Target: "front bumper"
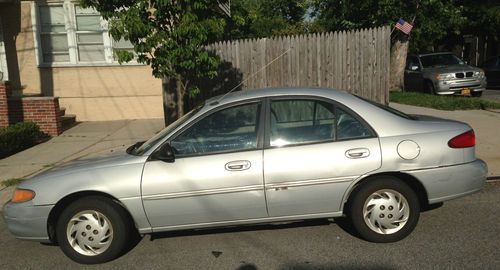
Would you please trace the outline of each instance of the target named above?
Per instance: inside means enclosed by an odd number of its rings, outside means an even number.
[[[32,202],[16,203],[9,202],[5,204],[3,211],[3,216],[8,229],[16,238],[42,242],[50,242],[47,227],[47,222],[49,214],[53,207],[53,205],[43,206],[34,206]]]
[[[420,170],[408,171],[405,172],[420,180],[427,192],[429,204],[441,202],[470,194],[480,190],[484,185],[486,181],[488,168],[485,162],[479,159],[472,161],[474,162],[450,166]]]
[[[445,81],[439,81],[435,83],[436,94],[441,95],[462,95],[462,90],[469,89],[471,94],[476,93],[483,92],[486,88],[486,81],[483,77],[483,79],[465,79]]]

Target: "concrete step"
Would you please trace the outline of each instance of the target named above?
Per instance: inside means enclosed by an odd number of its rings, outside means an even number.
[[[69,114],[61,117],[62,127],[62,129],[63,131],[68,129],[72,127],[76,124],[76,115],[73,115]]]
[[[65,117],[66,108],[64,107],[60,107],[59,110],[59,116],[63,117],[64,115]]]

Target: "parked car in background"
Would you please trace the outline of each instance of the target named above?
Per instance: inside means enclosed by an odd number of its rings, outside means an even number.
[[[484,62],[480,67],[484,70],[487,81],[487,87],[490,88],[500,88],[500,56],[496,56],[489,59]]]
[[[409,55],[406,62],[404,78],[404,82],[405,90],[414,91],[421,91],[438,95],[450,95],[481,96],[486,86],[486,82],[485,75],[482,69],[468,65],[458,57],[451,53],[431,53],[429,54],[423,54]]]
[[[411,233],[418,222],[420,210],[428,205],[460,197],[480,190],[486,181],[487,165],[475,156],[475,135],[470,126],[464,123],[421,116],[410,116],[386,106],[344,92],[327,89],[311,89],[298,88],[251,90],[238,92],[208,100],[145,142],[135,144],[126,151],[95,159],[75,161],[63,167],[56,167],[20,184],[15,191],[12,200],[6,204],[3,213],[8,228],[17,238],[45,242],[57,242],[67,256],[80,263],[101,263],[118,257],[134,235],[168,231],[347,216],[361,237],[371,242],[394,242],[402,239]],[[458,223],[461,215],[468,215],[464,209],[456,209]]]

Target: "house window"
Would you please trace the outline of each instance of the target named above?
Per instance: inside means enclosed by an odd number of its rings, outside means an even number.
[[[115,41],[110,37],[108,30],[107,23],[94,8],[83,8],[74,2],[68,1],[39,5],[37,11],[38,18],[39,48],[39,57],[41,65],[55,65],[53,66],[76,65],[118,64],[113,54],[114,49],[133,51],[133,47],[131,43],[125,40]]]

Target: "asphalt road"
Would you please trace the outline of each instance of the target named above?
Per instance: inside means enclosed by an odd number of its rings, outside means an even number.
[[[481,192],[451,201],[435,209],[422,213],[418,226],[409,237],[397,243],[383,244],[374,244],[359,239],[345,231],[346,226],[324,220],[304,222],[298,224],[257,226],[240,229],[229,229],[206,231],[173,233],[143,237],[141,242],[127,254],[112,262],[96,266],[85,266],[76,264],[64,256],[58,247],[14,239],[7,231],[4,222],[0,218],[0,269],[226,269],[249,270],[286,269],[301,270],[324,269],[500,269],[500,182],[487,184]]]

